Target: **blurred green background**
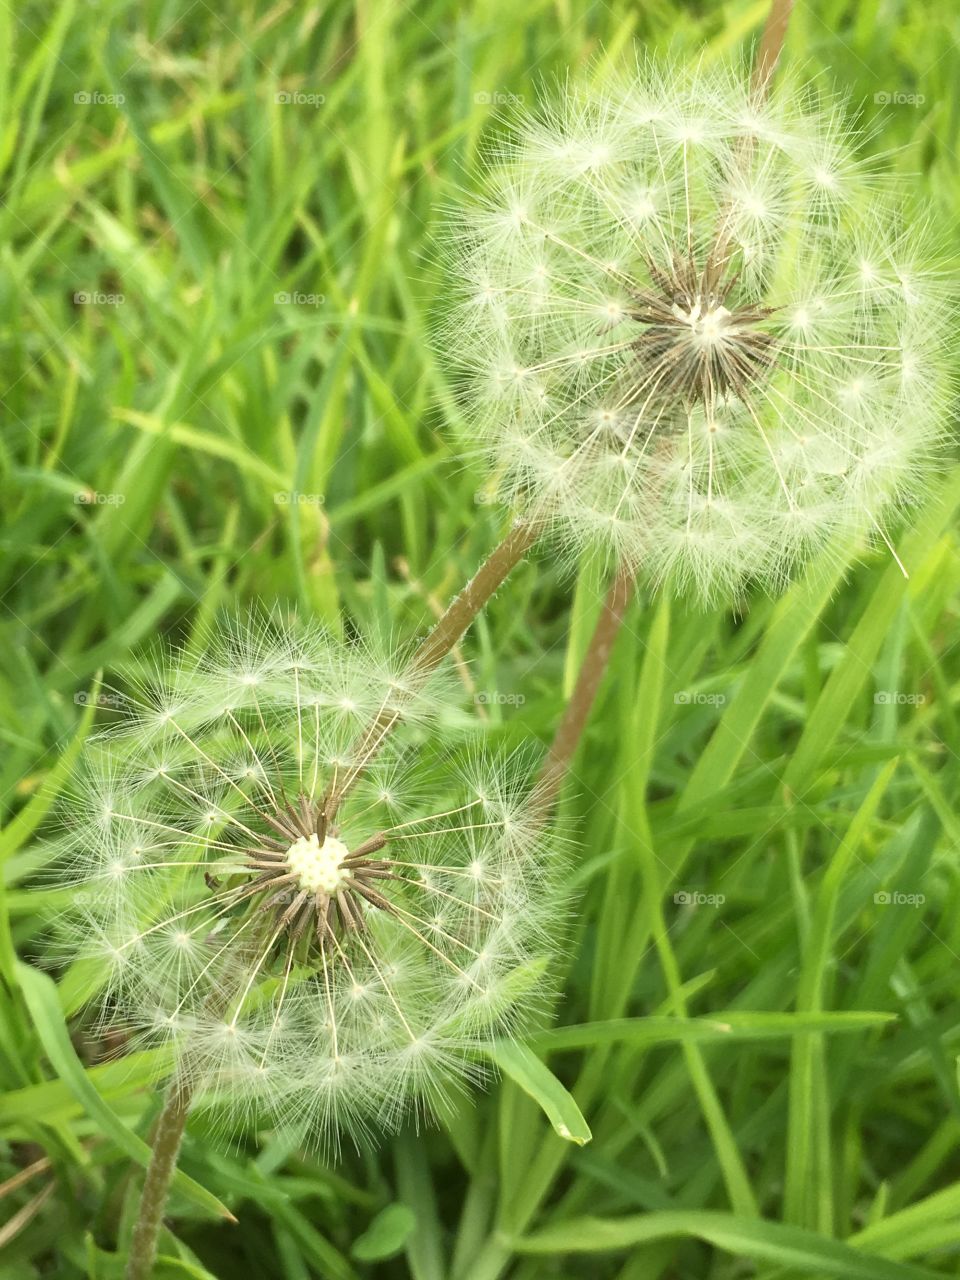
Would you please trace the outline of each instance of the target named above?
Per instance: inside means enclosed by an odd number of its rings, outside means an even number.
[[[127,1128],[145,1137],[159,1101],[142,1062],[103,1064],[109,1050],[72,1017],[68,994],[28,1010],[14,956],[37,959],[57,887],[29,888],[45,857],[37,836],[96,714],[95,673],[118,671],[159,634],[188,641],[216,611],[265,599],[349,627],[351,619],[412,638],[503,532],[504,515],[488,498],[429,327],[445,288],[433,239],[446,207],[471,185],[498,114],[568,69],[598,75],[634,43],[713,61],[751,53],[767,5],[425,0],[212,5],[203,0],[0,4],[0,277],[3,414],[0,432],[0,858],[0,1277],[119,1277],[136,1187]],[[960,724],[958,472],[951,459],[898,542],[909,582],[884,553],[809,575],[778,602],[756,599],[741,617],[635,602],[564,807],[578,841],[575,918],[558,1021],[582,1030],[541,1036],[536,1049],[578,1099],[595,1136],[584,1148],[562,1142],[516,1085],[501,1083],[442,1122],[329,1165],[264,1133],[225,1142],[191,1121],[182,1166],[240,1219],[232,1226],[177,1196],[159,1276],[479,1279],[552,1277],[688,1280],[960,1277],[960,822],[956,810]],[[945,272],[955,265],[960,204],[960,12],[929,0],[811,0],[795,12],[785,54],[794,67],[838,84],[867,128],[864,150],[887,153],[942,234]],[[543,554],[518,569],[464,645],[491,739],[548,738],[603,589],[590,569],[572,582]],[[682,1037],[666,1016],[699,1019]]]

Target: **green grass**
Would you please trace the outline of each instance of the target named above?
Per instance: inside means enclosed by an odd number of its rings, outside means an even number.
[[[533,98],[539,80],[641,42],[718,60],[756,37],[766,6],[540,2],[295,4],[103,1],[0,6],[0,271],[3,385],[0,521],[0,857],[0,1182],[40,1160],[0,1201],[0,1279],[120,1276],[143,1144],[159,1101],[144,1054],[119,1064],[73,1013],[79,995],[19,966],[38,958],[49,892],[29,888],[45,857],[37,836],[94,720],[96,673],[117,670],[160,633],[191,642],[217,610],[274,598],[337,626],[346,616],[411,638],[499,537],[503,514],[482,500],[482,478],[464,458],[456,399],[426,335],[443,286],[430,240],[443,208],[470,182],[500,94]],[[265,1134],[226,1145],[193,1119],[158,1274],[167,1277],[409,1277],[420,1280],[568,1277],[683,1280],[960,1277],[960,956],[959,471],[947,469],[899,539],[909,581],[879,552],[843,570],[817,565],[778,602],[756,599],[740,619],[645,599],[634,604],[564,807],[578,841],[577,890],[558,1025],[503,1061],[503,1081],[438,1125],[328,1165]],[[931,0],[814,0],[797,6],[787,56],[811,74],[826,72],[862,106],[871,139],[929,202],[953,263],[960,220],[960,16]],[[546,554],[520,568],[465,644],[477,687],[527,699],[486,708],[492,740],[547,739],[598,606],[596,577],[565,580]],[[563,1142],[526,1090],[548,1091],[554,1119],[582,1115],[593,1142]],[[923,94],[920,105],[878,105],[879,93]],[[678,703],[692,689],[719,697]]]

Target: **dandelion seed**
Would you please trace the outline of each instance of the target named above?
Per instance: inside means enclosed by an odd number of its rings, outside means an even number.
[[[598,90],[575,87],[534,115],[520,115],[489,169],[480,200],[457,215],[450,254],[462,300],[441,339],[459,365],[472,423],[493,464],[504,499],[532,520],[546,521],[569,554],[596,548],[648,580],[716,600],[752,582],[775,588],[817,549],[881,531],[885,517],[918,491],[944,420],[950,312],[921,229],[907,225],[891,184],[855,155],[855,138],[834,102],[789,84],[761,99],[741,69],[686,68],[648,60]],[[504,367],[537,371],[539,395],[529,396],[524,379],[499,376]],[[534,265],[540,281],[534,312],[527,282]],[[496,305],[471,305],[482,285]]]

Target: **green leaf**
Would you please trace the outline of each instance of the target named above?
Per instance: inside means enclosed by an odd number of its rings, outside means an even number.
[[[708,1017],[682,1018],[666,1016],[614,1019],[555,1028],[538,1034],[532,1038],[532,1044],[542,1052],[590,1048],[597,1045],[624,1042],[637,1046],[689,1042],[731,1042],[783,1038],[801,1034],[859,1032],[896,1022],[896,1014],[868,1011],[812,1013],[787,1013],[731,1010],[717,1012]]]
[[[416,1226],[416,1217],[412,1210],[404,1204],[392,1203],[375,1216],[366,1230],[356,1240],[351,1249],[351,1256],[360,1261],[378,1261],[393,1257],[403,1249],[409,1236]]]
[[[322,1276],[326,1280],[357,1280],[357,1273],[344,1256],[309,1219],[294,1206],[278,1200],[271,1205],[271,1217],[285,1226],[301,1252],[313,1268],[317,1276]]]
[[[924,509],[900,548],[900,558],[909,568],[911,576],[905,579],[897,563],[891,563],[878,582],[869,602],[856,626],[845,639],[843,656],[829,676],[794,748],[783,778],[785,789],[803,795],[815,775],[818,762],[842,731],[855,700],[864,684],[871,678],[874,663],[904,597],[915,598],[922,592],[936,568],[939,556],[936,540],[952,519],[960,500],[960,474],[953,474]]]
[[[283,473],[244,447],[242,443],[224,436],[210,433],[183,422],[165,423],[160,416],[126,408],[114,408],[113,418],[145,433],[157,436],[165,436],[177,444],[232,463],[242,472],[262,480],[273,489],[281,490],[289,486],[287,478]]]
[[[47,1057],[57,1073],[91,1117],[116,1146],[142,1167],[146,1167],[152,1154],[149,1146],[128,1129],[105,1102],[89,1078],[72,1045],[63,1018],[54,982],[45,974],[21,962],[18,966],[19,985]],[[211,1193],[180,1170],[174,1176],[173,1187],[200,1208],[219,1217],[235,1221],[231,1212]]]
[[[846,1244],[822,1237],[804,1229],[759,1219],[752,1220],[719,1212],[665,1212],[608,1219],[584,1217],[570,1219],[511,1242],[518,1252],[542,1254],[595,1252],[626,1249],[668,1238],[698,1238],[731,1255],[774,1264],[821,1277],[827,1275],[833,1280],[936,1280],[941,1273],[863,1253]]]
[[[168,1047],[138,1052],[85,1070],[86,1077],[102,1098],[125,1098],[167,1076],[172,1069],[172,1055]],[[0,1094],[0,1131],[16,1129],[27,1116],[42,1115],[49,1124],[71,1119],[83,1109],[75,1095],[62,1080],[50,1080]]]
[[[183,1280],[183,1276],[190,1280],[217,1280],[214,1274],[195,1262],[187,1259],[180,1259],[161,1255],[157,1259],[153,1273],[153,1280]]]
[[[559,1136],[565,1140],[582,1146],[591,1140],[592,1134],[573,1097],[550,1070],[527,1046],[515,1042],[499,1041],[488,1053],[499,1069],[537,1102]]]
[[[437,1205],[436,1187],[424,1144],[418,1135],[408,1128],[398,1136],[394,1144],[397,1193],[414,1217],[414,1229],[409,1233],[405,1244],[406,1258],[411,1280],[444,1280],[446,1273],[443,1236]]]
[[[832,1213],[829,1102],[823,1044],[817,1035],[796,1041],[792,1051],[789,1085],[787,1159],[784,1197],[785,1215],[789,1220],[828,1232],[832,1226]],[[813,909],[798,980],[796,1001],[798,1014],[819,1014],[823,1007],[829,964],[837,928],[836,921],[841,886],[852,860],[858,856],[899,763],[895,758],[879,773],[825,869]]]
[[[85,708],[73,738],[43,780],[37,791],[0,833],[0,863],[12,855],[36,829],[56,799],[78,756],[91,726],[97,708],[101,677],[98,671],[90,691],[85,697]]]

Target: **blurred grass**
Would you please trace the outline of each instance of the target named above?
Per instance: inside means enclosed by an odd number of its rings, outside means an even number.
[[[510,94],[531,101],[539,81],[643,45],[721,59],[755,38],[766,4],[476,2],[207,5],[206,1],[0,5],[0,333],[4,389],[0,457],[0,780],[4,874],[0,887],[0,1277],[115,1277],[134,1199],[125,1123],[144,1136],[156,1107],[144,1060],[93,1066],[97,1047],[74,1023],[75,1065],[48,1002],[43,1023],[23,998],[15,956],[35,957],[45,895],[27,890],[41,855],[32,841],[94,717],[96,672],[120,669],[160,632],[190,642],[217,609],[273,598],[339,625],[345,615],[409,638],[495,541],[502,520],[465,457],[456,400],[426,336],[443,287],[430,242],[442,208],[471,182],[483,137]],[[568,802],[583,851],[575,874],[581,893],[559,1021],[582,1027],[537,1041],[595,1135],[585,1148],[562,1142],[517,1083],[505,1081],[442,1125],[328,1166],[268,1135],[226,1148],[199,1118],[191,1123],[183,1169],[240,1218],[233,1227],[177,1196],[162,1276],[496,1278],[702,1279],[960,1276],[958,751],[958,476],[947,474],[902,536],[909,583],[882,554],[850,567],[814,570],[779,602],[756,600],[741,620],[640,600],[631,615]],[[862,108],[870,139],[929,201],[953,264],[960,202],[960,14],[927,0],[816,0],[797,6],[787,48],[794,65],[830,76]],[[564,582],[545,556],[520,569],[467,642],[476,687],[527,700],[486,705],[492,737],[547,736],[597,608],[597,581]],[[881,94],[923,96],[920,103],[878,103]],[[87,1105],[93,1084],[109,1112]]]

